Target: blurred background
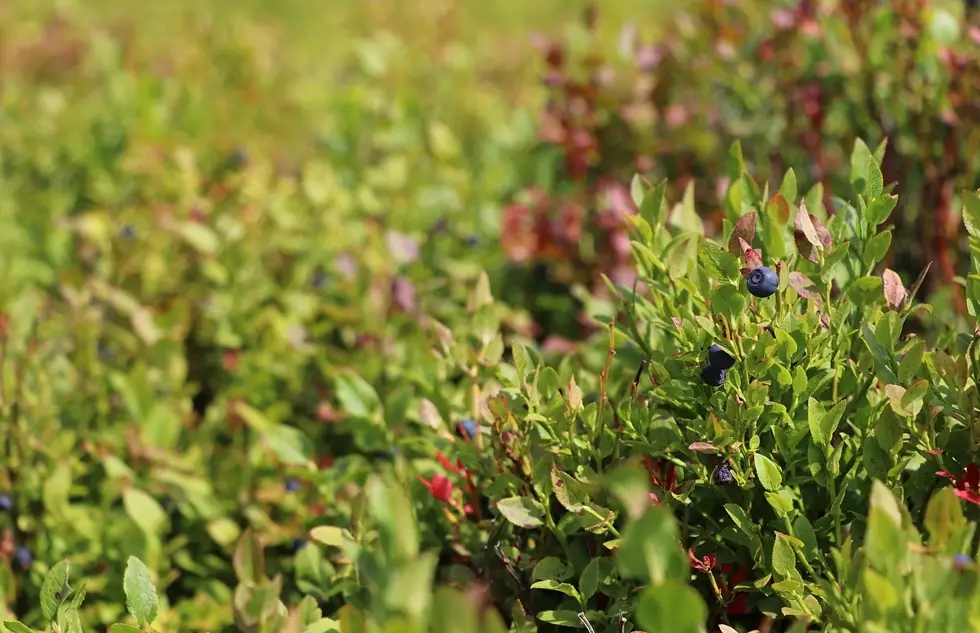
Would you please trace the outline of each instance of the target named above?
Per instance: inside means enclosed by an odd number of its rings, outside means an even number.
[[[980,162],[980,17],[969,1],[905,0],[491,1],[315,0],[168,2],[6,0],[0,6],[0,407],[0,490],[11,502],[0,518],[0,598],[6,611],[36,625],[37,588],[48,564],[66,556],[89,581],[88,623],[108,623],[122,614],[120,585],[127,555],[140,555],[160,581],[166,603],[161,630],[231,630],[236,624],[227,604],[238,573],[230,556],[244,529],[253,529],[275,548],[268,564],[288,574],[283,596],[315,595],[327,612],[345,589],[321,590],[332,563],[303,540],[308,528],[350,515],[350,491],[393,446],[411,447],[422,396],[448,421],[469,408],[466,364],[433,360],[431,318],[458,334],[482,340],[466,301],[483,270],[503,308],[492,317],[510,340],[538,341],[545,354],[582,353],[585,365],[603,362],[586,344],[596,335],[591,315],[610,309],[603,275],[625,286],[634,280],[627,232],[632,174],[667,181],[671,220],[715,234],[740,207],[739,188],[726,188],[743,163],[765,195],[767,211],[787,216],[802,199],[817,216],[850,212],[853,151],[882,153],[884,180],[901,197],[888,225],[889,266],[909,285],[930,265],[923,292],[936,309],[916,326],[932,340],[966,326],[967,235],[961,230],[959,192],[976,188]],[[378,415],[374,401],[385,401],[388,426],[362,422]],[[796,182],[789,201],[766,182]]]

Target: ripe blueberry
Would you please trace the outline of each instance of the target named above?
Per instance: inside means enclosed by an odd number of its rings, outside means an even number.
[[[0,494],[0,511],[10,511],[13,507],[13,502],[11,497],[7,494]]]
[[[285,488],[287,492],[295,492],[299,491],[301,486],[300,482],[297,478],[291,477],[286,479],[285,484]]]
[[[779,283],[779,278],[776,272],[765,266],[754,268],[748,275],[747,280],[748,291],[753,295],[760,298],[769,297],[777,291]]]
[[[13,556],[14,560],[20,567],[25,569],[30,566],[33,561],[33,555],[30,549],[25,546],[18,546],[15,551]]]
[[[707,385],[715,387],[722,385],[724,383],[727,371],[708,364],[702,369],[701,374],[702,381]]]
[[[973,561],[970,556],[965,554],[959,553],[954,556],[954,567],[961,568],[969,566],[973,564]]]
[[[135,239],[136,235],[136,230],[133,226],[129,224],[125,224],[120,231],[120,235],[124,240],[129,241]]]
[[[728,465],[726,464],[722,464],[715,469],[712,478],[715,485],[721,486],[730,484],[734,481],[734,477]]]
[[[455,432],[458,437],[465,440],[471,440],[476,437],[479,431],[476,422],[472,419],[467,418],[460,421],[456,426]]]
[[[715,344],[708,349],[708,364],[716,369],[727,370],[734,366],[736,360],[726,352],[719,345]]]

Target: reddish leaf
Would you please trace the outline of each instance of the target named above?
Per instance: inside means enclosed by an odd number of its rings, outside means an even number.
[[[888,306],[896,310],[900,309],[906,300],[908,293],[903,284],[898,274],[891,269],[887,269],[882,273],[883,291]]]
[[[756,211],[750,211],[742,216],[736,223],[729,241],[729,252],[737,255],[743,253],[745,248],[740,244],[743,240],[750,249],[756,232],[757,216]]]
[[[794,271],[789,273],[789,283],[802,298],[813,300],[820,300],[820,293],[814,288],[814,282],[804,274],[799,272]]]
[[[789,203],[782,194],[777,192],[770,199],[767,205],[767,211],[770,217],[778,219],[781,224],[785,225],[789,220],[791,212]]]
[[[743,278],[746,278],[751,271],[753,269],[746,267],[740,269],[740,272]]]

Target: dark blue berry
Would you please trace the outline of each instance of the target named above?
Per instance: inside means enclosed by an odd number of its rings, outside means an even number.
[[[778,290],[779,280],[777,273],[768,267],[763,266],[754,269],[747,275],[747,284],[749,292],[756,297],[763,298],[771,296]]]
[[[297,553],[308,545],[308,541],[303,538],[295,538],[292,544],[292,549],[294,553]]]
[[[726,464],[722,464],[715,469],[712,478],[715,485],[721,486],[733,483],[734,477],[728,465]]]
[[[468,418],[460,421],[456,426],[456,435],[462,439],[467,440],[472,440],[479,433],[478,426],[474,420]]]
[[[236,147],[229,157],[229,164],[232,169],[240,169],[247,165],[249,158],[247,151],[241,147]]]
[[[0,494],[0,511],[9,511],[13,509],[13,501],[11,497],[7,494]]]
[[[329,278],[327,274],[323,270],[318,268],[318,269],[314,271],[311,281],[312,286],[316,289],[322,289],[326,284]]]
[[[125,224],[120,231],[120,235],[124,240],[129,241],[135,239],[136,235],[136,231],[134,227],[129,224]]]
[[[715,367],[709,364],[704,367],[701,372],[702,381],[707,385],[715,387],[722,385],[724,383],[726,375],[726,370]]]
[[[34,557],[30,549],[25,546],[18,546],[15,551],[13,556],[14,560],[21,568],[26,569],[32,564]]]
[[[734,366],[736,360],[726,352],[719,346],[716,344],[712,344],[708,351],[708,359],[709,365],[715,368],[723,370],[727,370]]]
[[[285,484],[285,488],[287,492],[295,492],[299,491],[301,486],[300,482],[297,478],[291,477],[286,479]]]
[[[972,558],[965,554],[959,553],[954,556],[954,567],[961,568],[971,566],[973,562]]]
[[[480,244],[481,241],[479,236],[471,235],[465,238],[465,242],[467,246],[474,247]]]

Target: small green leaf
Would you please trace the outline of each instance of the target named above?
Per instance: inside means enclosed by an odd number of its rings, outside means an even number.
[[[134,556],[130,556],[127,561],[127,565],[124,575],[124,590],[126,597],[126,605],[129,612],[137,621],[141,627],[147,627],[155,620],[158,608],[158,601],[156,589],[151,579],[149,571],[143,563]]]
[[[554,580],[548,579],[533,583],[531,586],[532,589],[542,589],[554,591],[565,594],[578,600],[580,599],[579,593],[574,586],[568,583],[560,582]]]
[[[579,581],[579,591],[582,596],[583,600],[588,600],[594,595],[598,588],[599,578],[599,563],[601,559],[597,557],[591,559],[587,566],[583,571]]]
[[[142,633],[141,629],[126,624],[120,623],[113,623],[109,629],[109,633]]]
[[[543,511],[529,499],[525,497],[516,496],[504,499],[498,502],[497,506],[503,516],[513,524],[521,527],[530,528],[542,526]]]
[[[4,627],[11,633],[35,633],[34,630],[28,627],[22,623],[18,621],[3,621]]]
[[[381,408],[381,402],[374,388],[357,374],[351,371],[344,371],[337,374],[334,381],[336,395],[346,413],[356,418],[368,418]]]
[[[70,567],[70,561],[65,559],[52,567],[45,576],[41,589],[40,597],[42,612],[47,620],[52,620],[56,617],[59,607],[68,596],[71,590],[68,584]]]
[[[647,587],[640,596],[636,611],[637,621],[644,630],[652,632],[691,633],[702,633],[708,614],[708,610],[701,595],[692,587],[679,581],[668,581],[661,584]]]
[[[778,465],[766,456],[757,452],[754,456],[754,462],[756,475],[763,487],[768,491],[773,492],[778,491],[781,486],[782,480],[782,474]]]

